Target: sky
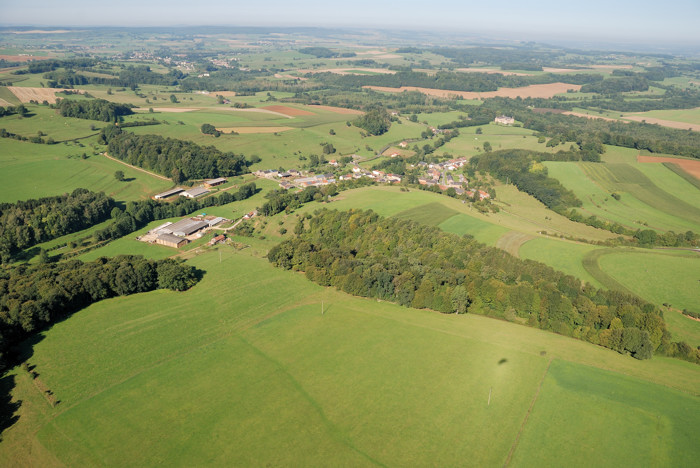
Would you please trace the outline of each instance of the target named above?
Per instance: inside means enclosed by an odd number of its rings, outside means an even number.
[[[412,0],[346,0],[341,2],[325,0],[203,0],[116,0],[109,2],[94,0],[0,0],[0,25],[9,26],[191,26],[212,25],[237,26],[286,26],[345,27],[443,31],[448,33],[485,34],[493,38],[503,37],[508,39],[539,40],[553,38],[600,42],[610,41],[681,44],[700,47],[700,0],[584,0],[577,2],[554,0],[443,0],[439,2]]]

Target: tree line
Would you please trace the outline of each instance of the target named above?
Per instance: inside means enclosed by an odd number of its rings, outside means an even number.
[[[393,301],[407,307],[428,308],[444,313],[477,313],[506,319],[594,343],[640,359],[649,359],[653,353],[672,354],[688,345],[672,342],[661,312],[657,307],[634,296],[595,288],[538,262],[518,259],[499,249],[485,246],[466,236],[461,237],[443,232],[437,228],[395,218],[382,218],[371,211],[353,210],[342,212],[322,210],[307,222],[303,218],[295,231],[296,237],[284,241],[270,250],[267,258],[278,267],[305,272],[307,278],[325,286],[334,286],[350,294]],[[700,362],[698,350],[691,349],[684,359]]]
[[[108,122],[117,122],[122,116],[133,114],[132,105],[118,104],[102,99],[80,100],[72,100],[62,99],[57,104],[60,114],[65,117],[70,117]]]
[[[239,175],[248,171],[248,167],[259,160],[251,159],[246,159],[244,155],[235,154],[231,152],[223,152],[213,146],[200,146],[192,142],[152,135],[138,135],[123,131],[118,126],[108,126],[102,130],[98,140],[102,143],[108,145],[108,151],[110,155],[130,164],[147,169],[171,177],[176,184],[189,179],[200,179]]]
[[[102,192],[96,193],[78,187],[70,194],[16,202],[0,204],[0,259],[2,263],[7,263],[21,250],[46,241],[68,234],[82,230],[108,219],[116,202]]]
[[[197,283],[198,277],[194,268],[171,259],[154,261],[138,256],[120,256],[112,258],[101,258],[93,262],[85,263],[78,260],[56,263],[46,263],[30,266],[26,264],[0,269],[0,365],[4,364],[3,355],[13,346],[51,324],[95,302],[112,297],[128,295],[158,289],[185,290]]]

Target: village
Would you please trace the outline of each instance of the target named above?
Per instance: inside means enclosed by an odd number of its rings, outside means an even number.
[[[328,185],[341,181],[364,178],[372,179],[378,183],[396,184],[404,181],[404,176],[375,169],[366,169],[353,163],[349,172],[339,175],[331,173],[311,174],[305,175],[296,170],[282,171],[273,169],[265,170],[259,170],[253,173],[258,177],[278,181],[281,188],[287,190],[295,188],[303,189],[307,187]],[[476,191],[468,189],[468,181],[463,174],[450,174],[463,166],[467,163],[468,159],[464,157],[460,157],[443,162],[435,163],[420,162],[406,166],[412,169],[418,168],[422,174],[418,179],[418,184],[429,187],[436,186],[443,191],[453,188],[457,195],[465,195],[472,198],[477,192],[480,200],[490,198],[489,194],[481,189]],[[336,159],[328,161],[328,165],[339,168],[340,164]],[[398,153],[393,153],[390,157],[397,157]],[[407,145],[403,141],[400,146]]]

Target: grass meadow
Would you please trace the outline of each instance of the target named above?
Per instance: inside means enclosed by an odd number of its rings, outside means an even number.
[[[538,398],[514,455],[514,463],[555,463],[561,458],[548,424],[548,412],[556,412],[557,435],[578,434],[577,443],[558,448],[574,459],[586,460],[591,446],[604,442],[606,461],[621,463],[628,451],[647,453],[650,437],[670,465],[700,456],[693,438],[693,415],[697,413],[699,376],[695,365],[661,358],[641,362],[602,348],[542,331],[474,315],[456,316],[403,308],[393,304],[354,297],[310,283],[302,275],[273,268],[266,261],[221,246],[221,261],[216,250],[192,259],[192,264],[206,271],[202,282],[186,293],[159,291],[103,301],[52,327],[33,348],[29,362],[60,403],[53,409],[43,400],[25,372],[15,369],[15,398],[23,400],[19,422],[5,432],[0,447],[0,465],[15,466],[30,462],[44,466],[71,465],[191,466],[195,464],[226,465],[461,465],[467,460],[480,466],[503,466],[534,398]],[[600,420],[612,419],[618,432],[605,442],[595,428]],[[613,412],[603,412],[594,404],[613,393]],[[626,452],[616,453],[610,448],[624,437]],[[638,408],[637,414],[611,419],[628,408]],[[572,392],[580,398],[561,399],[562,392]],[[656,401],[683,401],[674,408]],[[573,377],[565,372],[570,366],[578,370]],[[649,382],[669,382],[673,389]]]
[[[539,261],[565,273],[576,277],[597,287],[602,287],[601,283],[583,267],[583,259],[585,254],[593,250],[599,249],[599,247],[588,244],[576,243],[554,239],[542,238],[535,238],[526,242],[520,247],[519,256],[524,259]]]
[[[93,155],[91,149],[70,144],[44,145],[7,139],[0,139],[0,181],[4,189],[0,192],[0,202],[11,202],[66,193],[81,187],[96,191],[102,191],[118,200],[126,201],[140,199],[170,187],[171,183],[134,169],[99,155]],[[118,170],[124,171],[125,181],[117,181],[113,175]],[[90,155],[86,160],[80,156],[84,153]]]

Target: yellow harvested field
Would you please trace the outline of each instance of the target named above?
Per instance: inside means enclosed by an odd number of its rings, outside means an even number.
[[[547,73],[562,73],[581,72],[585,70],[577,69],[563,68],[543,67],[543,71]]]
[[[667,127],[679,129],[691,129],[694,131],[700,131],[700,125],[691,123],[674,121],[655,118],[642,115],[625,115],[623,119],[639,122],[643,121],[650,124],[656,124]]]
[[[364,113],[358,110],[339,107],[320,105],[309,105],[310,108],[316,108],[333,112],[340,114],[355,115],[361,115]]]
[[[55,103],[57,98],[55,97],[57,92],[65,91],[65,89],[55,88],[44,88],[24,87],[8,86],[7,89],[11,91],[22,103],[29,103],[30,101],[43,102],[44,100],[50,103]],[[74,92],[85,93],[81,90],[69,90]]]
[[[223,133],[230,133],[235,132],[241,134],[257,134],[276,133],[295,129],[291,127],[285,127],[281,126],[279,127],[227,127],[217,128],[217,130]]]
[[[5,100],[0,98],[0,106],[6,107],[11,106],[13,106],[14,105]]]
[[[152,109],[156,112],[171,113],[181,113],[194,111],[201,110],[198,108],[192,108],[170,107],[158,107]],[[135,108],[134,111],[141,112],[149,112],[149,108]]]
[[[234,91],[214,91],[216,92],[212,92],[208,93],[215,96],[220,95],[224,97],[234,97],[236,96],[236,92]]]
[[[409,86],[398,88],[375,86],[364,86],[364,88],[387,92],[418,91],[427,95],[445,98],[461,97],[465,99],[483,99],[496,97],[523,98],[550,98],[558,94],[564,93],[570,90],[579,91],[582,85],[577,85],[558,82],[557,83],[533,85],[517,88],[501,88],[497,91],[480,93],[415,87]]]
[[[505,76],[532,76],[532,74],[516,72],[503,71],[499,69],[489,68],[458,68],[457,71],[469,73],[478,73],[497,74],[501,74]]]
[[[24,30],[22,31],[8,31],[9,33],[18,34],[61,34],[75,32],[79,32],[74,30],[73,31],[69,30]]]

